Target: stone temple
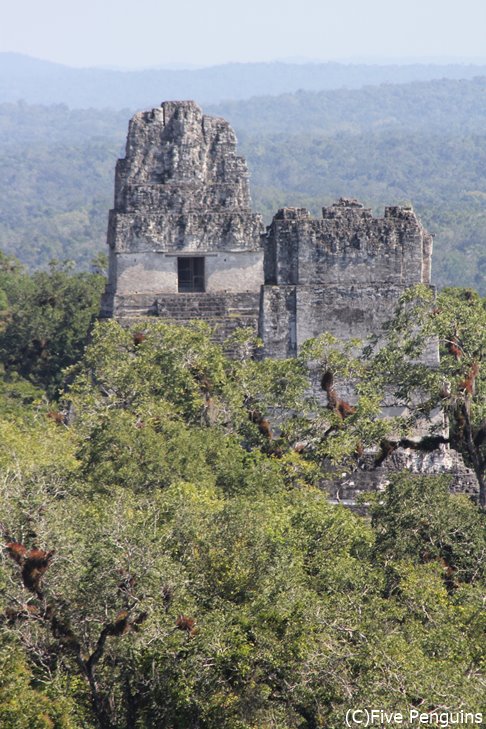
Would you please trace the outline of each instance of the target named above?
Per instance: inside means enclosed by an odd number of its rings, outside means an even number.
[[[166,102],[152,111],[137,113],[130,122],[125,157],[116,164],[114,209],[110,211],[108,232],[109,276],[100,314],[128,324],[150,315],[183,325],[200,318],[214,327],[215,337],[223,342],[238,326],[251,327],[263,339],[263,356],[278,358],[294,357],[305,340],[328,331],[343,339],[366,337],[379,332],[384,322],[391,318],[402,291],[418,283],[430,285],[432,240],[410,207],[388,207],[379,219],[355,200],[342,199],[323,209],[321,218],[313,218],[305,208],[285,208],[278,211],[268,229],[251,209],[247,165],[237,153],[235,133],[225,120],[204,115],[198,105],[191,101]],[[397,470],[406,467],[419,472],[451,472],[458,488],[475,491],[477,483],[456,452],[444,448],[439,452],[421,454],[400,448],[394,453]],[[386,479],[394,464],[388,464],[382,474],[360,475],[367,489]],[[438,362],[438,350],[432,346],[426,358],[432,364]],[[347,488],[351,495],[361,488],[354,480]],[[346,484],[338,486],[346,498]]]
[[[216,335],[222,340],[238,326],[250,326],[263,338],[265,356],[284,357],[295,355],[303,341],[327,330],[343,338],[362,337],[377,331],[393,312],[401,292],[415,283],[430,284],[432,241],[411,208],[387,207],[383,218],[376,218],[357,201],[342,199],[322,212],[322,218],[314,219],[306,209],[286,208],[279,210],[266,231],[260,216],[251,211],[247,164],[236,154],[236,135],[225,120],[204,115],[194,102],[164,102],[160,108],[136,114],[130,122],[125,158],[117,162],[115,185],[115,204],[109,219],[110,272],[102,314],[124,321],[153,314],[180,323],[202,318],[216,327]]]
[[[160,108],[135,115],[130,123],[125,158],[118,161],[115,180],[115,207],[110,213],[108,236],[110,251],[109,282],[104,299],[102,314],[124,320],[152,314],[182,323],[201,318],[215,325],[217,334],[222,340],[238,326],[258,327],[260,290],[263,280],[263,226],[261,217],[251,211],[247,168],[244,160],[236,154],[236,137],[225,120],[205,116],[194,102],[166,102]]]

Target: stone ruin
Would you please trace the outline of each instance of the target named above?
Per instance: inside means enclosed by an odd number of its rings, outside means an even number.
[[[102,305],[102,314],[126,321],[142,316],[157,315],[182,324],[195,319],[204,319],[214,326],[221,342],[239,326],[252,326],[256,331],[259,314],[260,290],[263,279],[263,220],[251,210],[247,168],[244,160],[236,154],[236,136],[225,120],[204,115],[194,102],[165,102],[159,109],[136,114],[130,122],[125,158],[118,161],[115,178],[115,206],[109,217],[108,242],[110,249],[109,281]]]
[[[365,338],[371,333],[379,332],[384,322],[392,317],[401,294],[412,285],[419,283],[430,285],[432,238],[423,228],[411,208],[388,207],[383,218],[376,218],[357,201],[342,199],[322,211],[322,218],[314,219],[306,209],[289,208],[278,211],[263,239],[264,253],[264,283],[262,290],[259,330],[268,357],[294,357],[304,341],[327,331],[343,339]]]
[[[324,209],[318,220],[303,208],[286,208],[279,210],[265,231],[261,216],[251,210],[247,164],[236,152],[236,135],[225,120],[204,115],[193,101],[166,102],[151,111],[137,113],[130,122],[125,158],[117,160],[114,209],[110,211],[108,228],[109,278],[102,302],[101,317],[114,317],[127,325],[140,317],[157,316],[182,325],[201,318],[214,328],[215,338],[223,342],[237,327],[250,327],[263,339],[263,356],[277,358],[294,357],[305,340],[328,331],[343,339],[364,338],[379,331],[394,312],[400,295],[410,286],[420,283],[430,285],[432,241],[411,207],[387,207],[383,218],[376,218],[356,200],[343,199]],[[426,455],[400,448],[381,469],[364,468],[363,473],[328,485],[334,498],[352,502],[358,491],[380,487],[391,471],[406,467],[417,472],[453,474],[455,487],[474,492],[477,487],[474,476],[455,452],[444,446]],[[426,356],[431,365],[438,362],[438,349],[432,347]]]
[[[194,102],[166,102],[159,108],[136,114],[130,122],[125,158],[117,162],[115,181],[115,205],[109,217],[108,242],[110,249],[109,281],[103,301],[102,315],[125,321],[152,314],[182,323],[201,318],[215,326],[216,336],[223,341],[237,326],[250,326],[262,337],[266,357],[286,357],[295,355],[304,341],[327,330],[341,337],[364,337],[377,330],[393,313],[400,294],[414,283],[430,284],[432,238],[421,225],[411,208],[388,207],[383,218],[376,218],[357,201],[342,199],[322,212],[322,218],[314,219],[306,209],[286,208],[278,211],[266,232],[261,217],[251,211],[247,164],[236,153],[236,138],[227,121],[204,115]]]

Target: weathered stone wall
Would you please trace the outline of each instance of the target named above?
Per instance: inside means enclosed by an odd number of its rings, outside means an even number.
[[[177,262],[179,257],[176,253],[150,252],[118,254],[114,259],[115,270],[111,273],[116,279],[116,288],[118,296],[144,292],[150,295],[161,293],[178,294]],[[206,253],[205,259],[206,281],[206,289],[208,293],[221,292],[257,292],[261,284],[263,267],[261,252],[223,252],[221,253]]]
[[[323,209],[322,219],[313,219],[307,210],[289,208],[278,212],[267,232],[265,243],[265,284],[263,290],[260,330],[267,357],[285,357],[296,352],[305,340],[328,331],[342,338],[365,338],[371,333],[378,333],[384,323],[392,316],[400,295],[407,288],[418,283],[430,284],[430,263],[433,239],[423,228],[411,208],[386,208],[384,218],[373,218],[371,212],[355,201],[342,199],[332,207]],[[293,309],[288,308],[291,299]]]
[[[258,319],[259,303],[259,295],[254,293],[235,293],[233,294],[179,294],[176,298],[172,295],[159,295],[155,301],[154,314],[169,322],[180,324],[188,324],[196,320],[203,320],[213,328],[214,340],[223,343],[239,328],[248,327],[257,333],[256,324]]]

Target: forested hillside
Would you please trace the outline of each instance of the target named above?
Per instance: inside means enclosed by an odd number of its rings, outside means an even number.
[[[471,285],[485,292],[486,244],[486,80],[482,78],[469,81],[448,80],[327,92],[302,92],[206,107],[206,111],[227,117],[235,127],[250,168],[254,207],[269,220],[280,205],[304,205],[318,214],[320,207],[342,196],[355,196],[381,214],[385,204],[413,203],[426,226],[435,234],[434,281],[439,285]],[[71,110],[64,106],[45,107],[22,104],[0,105],[0,247],[34,267],[45,266],[51,258],[71,258],[85,268],[94,254],[104,249],[107,213],[112,204],[114,164],[122,150],[131,111]]]
[[[411,131],[461,133],[484,131],[486,112],[486,75],[469,80],[440,79],[421,83],[385,84],[357,89],[344,89],[328,91],[300,91],[273,97],[268,96],[239,101],[227,102],[207,107],[209,111],[225,117],[238,129],[251,134],[283,133],[287,134],[310,133],[362,132],[392,128],[399,128]]]
[[[384,205],[412,203],[427,229],[435,235],[433,265],[433,281],[438,285],[469,285],[486,291],[486,134],[473,134],[460,138],[454,136],[388,131],[383,133],[338,134],[327,137],[312,136],[249,138],[242,146],[246,151],[252,173],[254,205],[268,216],[279,207],[290,204],[308,207],[318,215],[323,204],[329,204],[341,196],[356,197],[382,215]]]
[[[0,102],[15,102],[22,99],[31,104],[49,104],[64,103],[74,108],[120,108],[124,107],[141,108],[154,105],[166,99],[193,99],[201,103],[217,102],[228,99],[243,99],[253,96],[291,93],[303,89],[312,90],[353,88],[384,83],[403,83],[443,78],[469,79],[486,73],[485,65],[445,64],[372,65],[333,63],[231,63],[210,67],[190,69],[149,69],[137,71],[127,71],[96,68],[74,68],[14,53],[0,53]]]
[[[105,248],[107,213],[112,204],[114,169],[116,160],[123,150],[128,120],[132,114],[128,110],[122,111],[69,110],[66,106],[38,107],[21,103],[0,105],[0,249],[16,256],[33,268],[46,266],[50,259],[72,259],[86,269],[94,255]]]

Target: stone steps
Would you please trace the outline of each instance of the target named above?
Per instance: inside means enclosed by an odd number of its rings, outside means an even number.
[[[193,293],[189,294],[132,295],[124,297],[115,297],[115,317],[124,324],[131,325],[147,317],[155,316],[167,322],[182,325],[189,325],[196,321],[205,321],[213,330],[213,340],[221,344],[239,328],[250,328],[257,332],[259,312],[259,294],[245,293],[230,294]]]

